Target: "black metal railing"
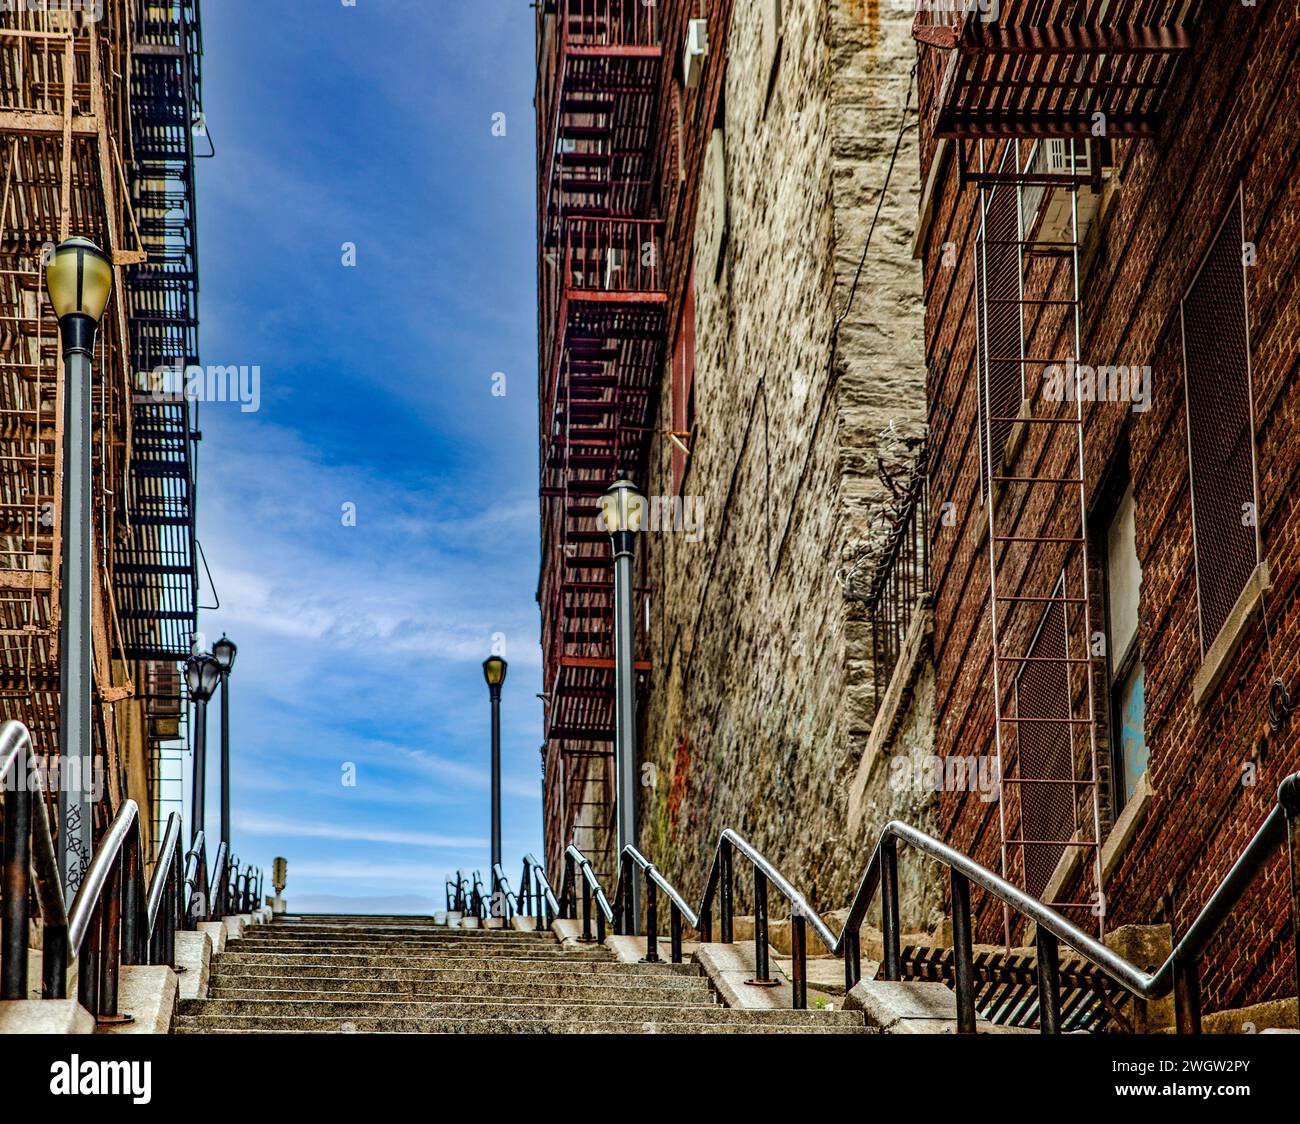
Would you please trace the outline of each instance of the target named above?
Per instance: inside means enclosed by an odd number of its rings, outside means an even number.
[[[875,700],[877,706],[898,662],[918,608],[932,591],[929,546],[929,523],[930,511],[926,452],[922,446],[902,483],[882,470],[882,476],[894,492],[893,501],[880,517],[884,524],[883,540],[873,563],[871,579],[865,599],[871,621]]]
[[[755,985],[771,985],[768,945],[768,890],[775,887],[790,907],[793,1007],[807,1007],[807,937],[809,926],[829,951],[844,961],[846,991],[861,980],[861,929],[876,895],[880,894],[884,979],[902,979],[901,930],[899,907],[898,846],[900,842],[944,864],[950,873],[955,993],[959,1034],[976,1032],[976,993],[970,899],[971,885],[978,886],[1035,925],[1039,1029],[1048,1035],[1061,1032],[1059,947],[1063,943],[1139,1000],[1159,999],[1173,991],[1178,1033],[1200,1033],[1199,959],[1230,913],[1284,843],[1288,846],[1291,878],[1291,938],[1296,951],[1297,991],[1300,987],[1300,771],[1282,780],[1275,805],[1165,962],[1152,972],[1140,969],[1046,905],[967,856],[925,832],[898,821],[889,821],[882,829],[841,931],[837,936],[800,893],[757,849],[731,828],[722,831],[698,910],[693,916],[682,895],[633,846],[623,849],[615,907],[610,906],[590,863],[574,845],[565,850],[564,892],[553,910],[558,918],[576,919],[575,870],[582,872],[583,940],[592,940],[593,901],[598,940],[604,941],[606,920],[622,935],[636,932],[626,892],[638,867],[647,883],[646,960],[657,960],[656,893],[661,890],[669,897],[673,962],[680,962],[682,925],[696,929],[701,943],[713,942],[715,912],[722,944],[734,940],[735,856],[746,859],[753,869]],[[545,878],[545,873],[532,857],[525,862],[525,878]]]
[[[120,968],[127,965],[174,964],[176,929],[194,926],[199,919],[217,920],[218,903],[231,904],[225,894],[212,896],[213,909],[207,906],[202,833],[198,833],[182,869],[180,817],[173,813],[169,818],[152,876],[146,888],[138,806],[132,799],[124,801],[96,848],[70,907],[65,904],[44,792],[29,730],[21,723],[9,720],[0,725],[0,791],[4,792],[3,912],[0,918],[0,999],[25,999],[28,991],[28,938],[33,890],[43,924],[42,995],[46,999],[66,999],[69,966],[77,962],[78,1000],[99,1022],[128,1021],[117,1009]],[[218,873],[212,884],[225,890],[224,845],[218,850]]]

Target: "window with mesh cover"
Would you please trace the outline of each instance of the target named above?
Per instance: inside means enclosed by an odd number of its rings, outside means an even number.
[[[1063,576],[1056,586],[1027,653],[1029,657],[1015,681],[1016,740],[1019,754],[1015,775],[1020,779],[1020,837],[1022,841],[1026,891],[1039,898],[1043,895],[1076,830],[1074,772],[1074,747],[1069,669],[1069,629]]]
[[[1181,305],[1184,370],[1200,638],[1203,656],[1219,636],[1261,559],[1259,532],[1254,428],[1245,265],[1243,201],[1239,190]]]

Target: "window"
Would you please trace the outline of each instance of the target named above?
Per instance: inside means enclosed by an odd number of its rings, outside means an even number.
[[[1045,893],[1076,831],[1073,716],[1068,662],[1071,657],[1067,599],[1063,574],[1042,617],[1015,682],[1014,728],[1019,760],[1015,771],[1007,775],[1019,779],[1021,845],[1026,890],[1037,898]]]
[[[1141,570],[1136,547],[1135,502],[1131,483],[1119,500],[1106,531],[1106,560],[1105,583],[1108,645],[1110,673],[1110,698],[1112,770],[1112,797],[1116,816],[1133,796],[1149,762],[1145,736],[1144,668],[1139,639],[1138,616]]]
[[[1255,446],[1246,288],[1243,203],[1240,190],[1181,304],[1185,388],[1200,639],[1203,658],[1232,617],[1262,558],[1259,538]]]
[[[672,425],[674,439],[672,443],[672,474],[674,495],[680,493],[688,465],[687,449],[692,447],[695,418],[695,277],[693,263],[688,272],[672,357],[671,384]]]

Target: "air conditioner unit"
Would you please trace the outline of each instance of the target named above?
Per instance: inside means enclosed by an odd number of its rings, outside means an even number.
[[[698,86],[708,48],[707,20],[700,18],[688,21],[684,52],[683,67],[685,84],[688,89],[693,89]]]

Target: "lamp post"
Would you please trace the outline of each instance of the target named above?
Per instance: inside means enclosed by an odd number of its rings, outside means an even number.
[[[215,658],[210,653],[195,653],[185,663],[185,678],[190,697],[196,708],[193,758],[191,844],[202,827],[204,822],[206,737],[207,704],[220,681],[221,671]]]
[[[220,763],[221,786],[220,799],[221,825],[221,841],[226,843],[228,851],[231,843],[230,820],[230,767],[229,751],[230,729],[229,700],[229,681],[237,652],[237,646],[224,634],[212,647],[212,656],[220,671],[221,701],[221,730]]]
[[[600,518],[611,538],[614,560],[614,633],[616,688],[615,726],[616,806],[619,865],[625,846],[637,844],[636,817],[636,729],[634,668],[635,618],[633,603],[632,564],[635,552],[635,536],[643,526],[646,502],[630,480],[623,479],[611,485],[601,498]],[[640,888],[637,880],[629,879],[631,928],[635,931],[640,915]]]
[[[60,759],[58,859],[66,901],[73,900],[91,856],[92,687],[91,593],[92,589],[92,363],[97,331],[111,291],[113,278],[112,261],[89,239],[75,236],[58,245],[46,266],[46,287],[58,319],[64,367],[63,412],[60,631]]]
[[[491,705],[491,872],[490,883],[493,897],[492,908],[497,909],[497,880],[496,869],[501,860],[501,792],[500,769],[500,710],[501,690],[508,669],[507,660],[494,655],[483,661],[483,673],[489,689]]]

